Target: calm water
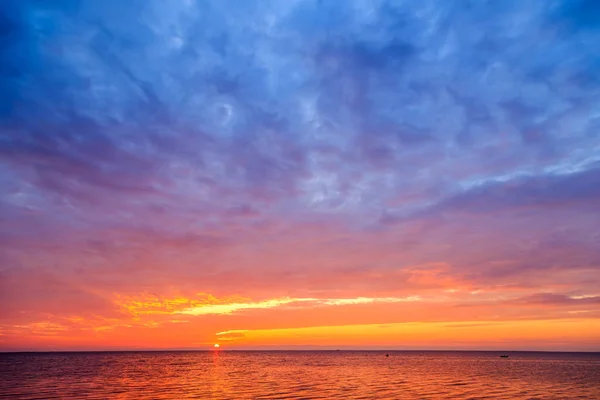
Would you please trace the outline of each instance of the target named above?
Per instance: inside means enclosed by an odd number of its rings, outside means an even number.
[[[387,359],[384,352],[172,352],[0,354],[0,397],[31,399],[75,398],[98,399],[138,399],[142,398],[163,399],[197,398],[202,399],[418,399],[600,399],[600,353],[511,353],[508,359],[499,358],[499,353],[485,352],[389,352]]]

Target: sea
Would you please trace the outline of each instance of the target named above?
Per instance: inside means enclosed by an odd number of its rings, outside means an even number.
[[[600,399],[600,353],[508,352],[504,358],[497,352],[384,351],[219,351],[161,352],[4,353],[0,354],[0,398],[21,399],[314,399]]]

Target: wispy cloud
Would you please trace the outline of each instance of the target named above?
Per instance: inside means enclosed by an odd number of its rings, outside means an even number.
[[[225,314],[231,314],[245,310],[262,309],[267,309],[279,307],[292,307],[297,308],[310,307],[386,303],[411,302],[421,300],[419,296],[370,298],[362,297],[342,299],[296,298],[285,297],[279,298],[255,301],[238,296],[231,296],[224,298],[217,298],[211,295],[201,294],[193,298],[178,297],[172,298],[147,295],[140,295],[127,298],[117,297],[116,304],[137,317],[141,315],[164,314],[210,315]]]
[[[595,307],[595,300],[572,297],[595,292],[600,282],[600,207],[600,129],[599,31],[593,2],[479,2],[469,5],[439,0],[408,2],[388,0],[331,2],[215,1],[65,2],[0,2],[4,37],[0,53],[0,294],[2,326],[35,324],[50,316],[74,330],[73,316],[116,329],[155,322],[161,330],[168,320],[240,318],[251,313],[312,310],[315,322],[333,307],[374,307],[355,317],[358,324],[381,315],[370,311],[405,305],[408,314],[442,319],[449,311],[411,309],[428,302],[475,303],[469,296],[494,296],[503,301],[522,299],[512,315],[493,309],[504,318],[555,316]]]

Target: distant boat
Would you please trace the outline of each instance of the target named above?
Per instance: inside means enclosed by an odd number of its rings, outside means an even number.
[[[501,358],[507,358],[510,356],[506,355],[500,355]]]

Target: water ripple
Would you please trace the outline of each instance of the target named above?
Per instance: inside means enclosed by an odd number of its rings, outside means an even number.
[[[497,354],[484,352],[391,352],[389,357],[377,352],[130,352],[126,353],[42,353],[0,354],[0,398],[33,399],[137,399],[141,398],[164,399],[333,399],[546,399],[600,399],[600,355],[596,353],[514,353],[507,359],[500,359]]]

